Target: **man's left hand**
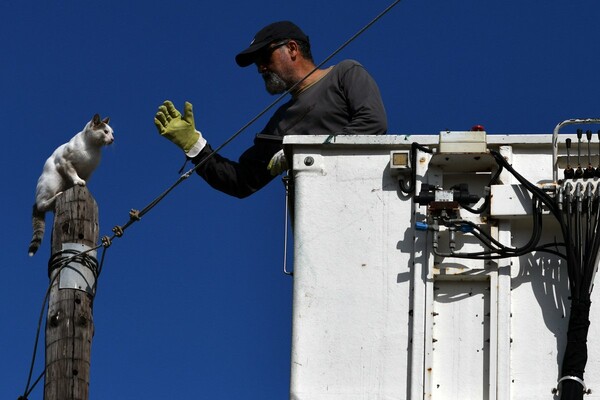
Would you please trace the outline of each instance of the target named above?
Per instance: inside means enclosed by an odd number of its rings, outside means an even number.
[[[280,174],[289,169],[285,155],[283,150],[279,150],[271,159],[267,167],[270,172],[272,176],[276,176]]]

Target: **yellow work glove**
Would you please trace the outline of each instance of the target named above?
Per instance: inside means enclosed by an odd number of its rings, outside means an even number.
[[[271,159],[268,164],[267,168],[270,172],[272,176],[276,176],[280,174],[289,169],[285,155],[283,150],[279,150]]]
[[[195,157],[202,149],[206,145],[206,141],[195,127],[192,104],[185,101],[183,117],[170,100],[166,100],[159,108],[155,116],[154,121],[160,135],[174,143],[183,150],[188,157]]]

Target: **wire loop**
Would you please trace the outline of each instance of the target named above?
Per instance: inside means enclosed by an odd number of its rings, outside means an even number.
[[[52,273],[56,270],[60,270],[68,266],[72,262],[76,262],[85,266],[94,273],[94,279],[98,279],[98,271],[99,271],[97,259],[89,254],[75,250],[68,249],[66,250],[59,251],[53,254],[48,263],[48,274],[49,278],[52,277]]]

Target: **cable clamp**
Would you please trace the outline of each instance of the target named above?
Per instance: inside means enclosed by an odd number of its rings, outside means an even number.
[[[112,242],[111,238],[107,236],[103,236],[101,239],[102,246],[105,248],[107,248],[111,246]]]
[[[559,379],[557,383],[557,387],[552,389],[552,393],[557,395],[560,391],[560,386],[563,381],[568,380],[573,380],[581,384],[583,388],[583,393],[586,394],[590,394],[592,393],[591,389],[588,389],[585,384],[584,380],[576,376],[563,376],[563,377]]]
[[[141,219],[140,212],[139,210],[132,209],[131,211],[130,209],[129,215],[131,220],[139,221]]]
[[[113,227],[112,232],[118,237],[122,237],[124,233],[124,231],[122,227],[118,225],[114,226],[116,227]]]

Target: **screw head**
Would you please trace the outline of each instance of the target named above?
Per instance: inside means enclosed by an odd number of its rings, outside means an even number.
[[[313,157],[309,156],[307,156],[304,160],[304,164],[307,166],[312,166],[314,164],[314,160]]]

